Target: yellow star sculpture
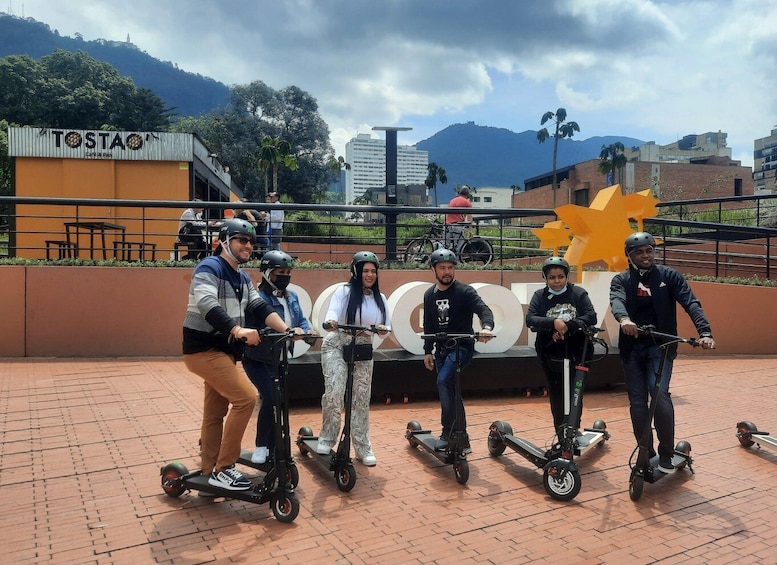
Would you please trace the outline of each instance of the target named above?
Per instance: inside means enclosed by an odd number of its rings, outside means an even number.
[[[572,232],[569,228],[565,226],[561,220],[546,222],[542,228],[531,229],[531,232],[540,239],[539,247],[545,249],[552,249],[552,254],[557,256],[559,247],[568,247],[572,236]]]
[[[632,195],[633,198],[624,197],[618,184],[599,191],[589,208],[572,205],[561,206],[555,212],[572,231],[574,235],[571,244],[565,254],[565,260],[581,269],[584,264],[603,260],[611,271],[618,271],[626,269],[628,265],[624,252],[624,241],[633,231],[629,222],[629,218],[641,219],[656,214],[655,207],[656,200],[646,191]]]

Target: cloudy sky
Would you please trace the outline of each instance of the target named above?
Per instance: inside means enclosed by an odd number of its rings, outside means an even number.
[[[376,126],[408,126],[414,130],[399,135],[400,144],[414,144],[455,123],[468,122],[520,132],[539,129],[542,113],[562,107],[581,128],[580,139],[601,135],[623,135],[667,145],[686,134],[723,130],[734,158],[752,166],[754,139],[768,135],[777,122],[777,0],[132,0],[4,0],[0,10],[42,21],[66,37],[80,32],[86,41],[100,38],[123,41],[127,38],[150,55],[231,85],[261,80],[276,89],[295,84],[315,97],[330,129],[336,153],[343,154],[345,141]]]

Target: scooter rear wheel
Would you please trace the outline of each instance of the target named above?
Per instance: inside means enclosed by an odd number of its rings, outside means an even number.
[[[300,508],[300,504],[298,499],[294,493],[288,493],[281,489],[277,489],[273,494],[271,498],[271,506],[274,516],[279,522],[286,523],[291,523],[298,516]]]
[[[644,477],[638,473],[637,469],[635,468],[631,470],[631,475],[629,483],[629,495],[631,500],[635,501],[639,500],[642,494],[644,485]]]
[[[416,444],[412,441],[413,433],[422,430],[422,427],[420,423],[416,421],[411,421],[407,423],[406,434],[406,438],[412,448]]]
[[[340,491],[347,492],[352,490],[356,482],[356,474],[354,466],[351,463],[339,464],[335,470],[335,481]]]
[[[161,484],[164,491],[168,496],[175,498],[179,497],[186,491],[186,487],[180,477],[188,474],[188,470],[182,463],[174,462],[167,465],[161,469]]]
[[[504,442],[500,437],[504,435],[512,435],[513,432],[511,427],[507,422],[501,421],[494,421],[490,427],[487,445],[489,453],[492,457],[498,457],[504,452],[506,447]]]
[[[751,447],[755,443],[752,439],[752,432],[757,432],[757,427],[751,422],[747,421],[743,421],[738,423],[737,428],[737,436],[739,440],[741,446],[746,448]]]
[[[459,484],[464,484],[468,481],[469,475],[469,469],[468,462],[464,459],[459,459],[453,463],[454,473],[456,480]]]
[[[571,500],[576,497],[581,488],[581,477],[579,471],[575,470],[568,470],[561,479],[556,478],[560,475],[560,469],[552,463],[545,469],[543,476],[543,485],[548,495],[555,500],[564,501]]]

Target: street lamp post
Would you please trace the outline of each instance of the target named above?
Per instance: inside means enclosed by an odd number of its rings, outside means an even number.
[[[409,131],[413,128],[407,127],[377,126],[372,128],[375,131],[386,131],[386,137],[385,150],[386,158],[386,204],[389,206],[394,206],[398,204],[397,193],[397,131]],[[396,225],[397,213],[386,213],[386,259],[389,261],[396,260],[396,250],[397,246]]]

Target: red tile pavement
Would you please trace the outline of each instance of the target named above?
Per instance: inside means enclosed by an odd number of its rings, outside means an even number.
[[[0,460],[2,563],[85,563],[116,564],[234,562],[293,563],[502,563],[553,562],[594,564],[603,563],[777,563],[773,488],[777,488],[777,451],[741,448],[735,435],[737,420],[751,420],[761,429],[777,429],[777,357],[679,356],[671,385],[677,413],[677,437],[691,442],[695,476],[684,470],[646,487],[639,502],[628,497],[629,457],[634,447],[624,389],[591,392],[585,399],[584,426],[604,418],[613,437],[606,445],[581,457],[582,491],[571,503],[551,500],[542,488],[542,473],[510,449],[497,459],[489,456],[485,440],[490,422],[500,419],[510,422],[516,434],[542,446],[551,436],[547,398],[466,398],[473,453],[469,458],[470,478],[466,485],[458,485],[450,468],[429,454],[410,448],[403,434],[409,419],[438,432],[439,406],[435,401],[372,406],[372,438],[379,465],[370,469],[356,463],[357,483],[351,493],[340,493],[330,472],[310,457],[298,457],[300,514],[291,525],[276,522],[268,505],[255,505],[233,500],[201,498],[189,492],[176,499],[162,494],[159,467],[176,459],[195,469],[202,385],[177,359],[5,359],[0,365]],[[291,410],[292,429],[321,426],[319,408],[299,405]],[[250,447],[253,422],[243,444]]]

